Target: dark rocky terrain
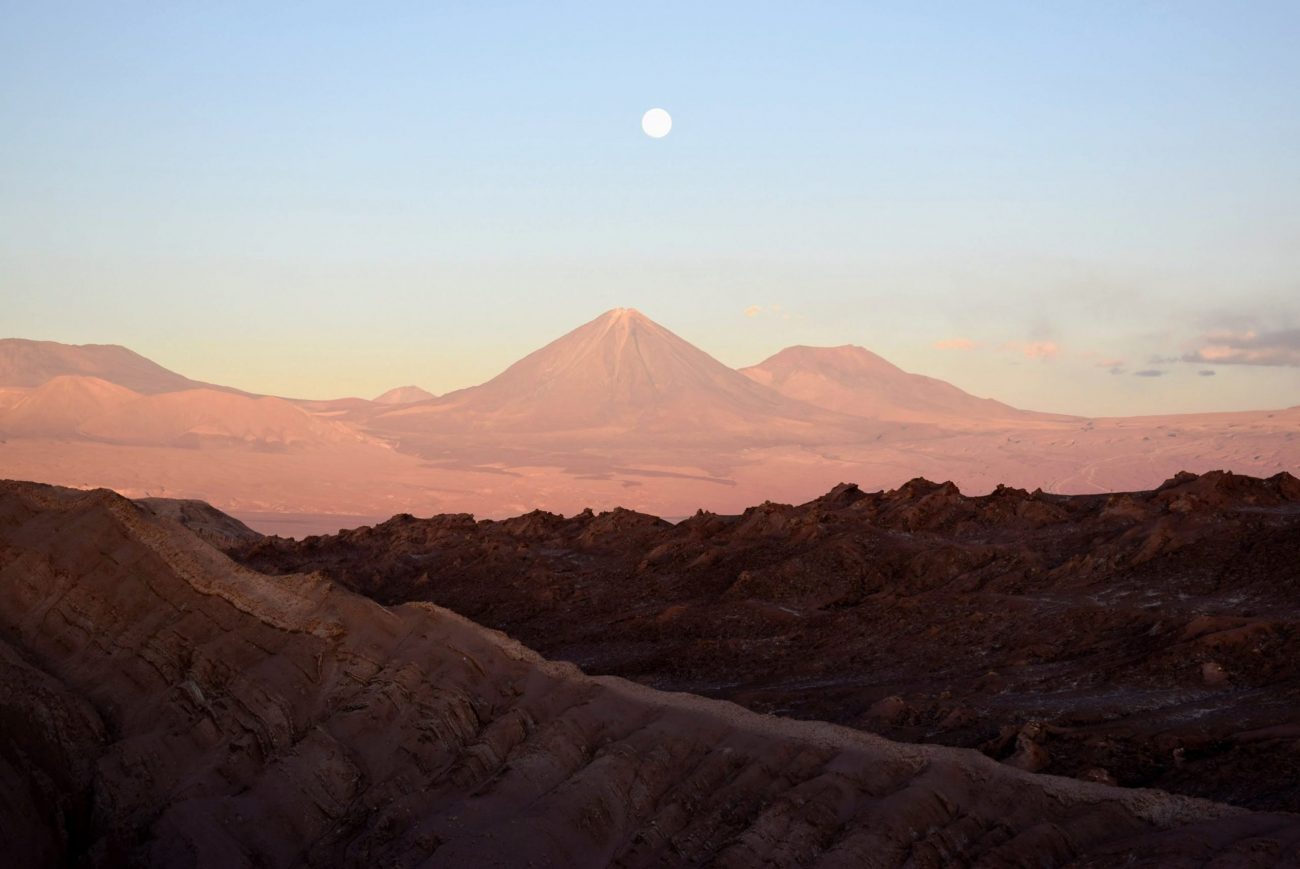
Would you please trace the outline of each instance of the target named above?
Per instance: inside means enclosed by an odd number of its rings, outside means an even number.
[[[238,566],[183,526],[107,491],[82,492],[27,483],[0,483],[0,843],[7,866],[298,866],[921,866],[1271,866],[1300,860],[1300,816],[1250,811],[1190,798],[1027,773],[962,749],[897,744],[851,729],[757,714],[727,703],[656,691],[616,678],[587,677],[571,666],[546,662],[513,641],[430,604],[379,605],[317,575],[266,576]]]
[[[428,603],[383,607],[317,575],[266,576],[236,565],[181,524],[104,490],[85,491],[0,482],[0,843],[7,865],[319,866],[712,865],[728,866],[1163,865],[1277,865],[1300,860],[1300,817],[1028,773],[961,749],[896,744],[851,729],[751,713],[733,704],[662,692],[543,660],[511,640]]]
[[[382,524],[300,541],[272,538],[237,545],[230,552],[246,565],[267,572],[318,571],[385,604],[429,600],[517,638],[547,656],[656,687],[729,699],[758,712],[835,722],[908,742],[935,742],[976,748],[1007,765],[1081,779],[1163,789],[1262,810],[1300,811],[1300,481],[1285,473],[1264,479],[1214,472],[1179,475],[1154,491],[1092,496],[1060,496],[1002,488],[984,497],[964,497],[952,485],[916,480],[895,491],[868,494],[848,484],[800,507],[766,503],[735,517],[700,513],[678,524],[623,510],[569,517],[537,512],[504,521],[476,521],[468,515],[398,516]]]
[[[240,544],[258,541],[263,536],[238,520],[220,511],[203,501],[187,499],[141,498],[134,502],[157,516],[179,522],[205,541],[219,548],[232,548]]]

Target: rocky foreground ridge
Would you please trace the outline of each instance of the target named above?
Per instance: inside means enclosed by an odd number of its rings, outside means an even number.
[[[1298,859],[1300,816],[1252,812],[1194,799],[1032,774],[965,750],[894,743],[851,729],[756,714],[727,703],[656,691],[615,678],[591,678],[430,604],[382,605],[315,574],[265,575],[235,564],[180,524],[106,491],[83,492],[9,481],[0,485],[0,842],[11,865],[289,866],[294,865],[475,866],[508,865],[939,866],[967,861],[991,865],[1273,865]]]
[[[763,504],[734,517],[701,513],[676,525],[625,510],[565,517],[538,512],[495,523],[457,514],[418,519],[408,516],[326,537],[245,542],[231,552],[263,571],[317,570],[384,603],[428,599],[511,635],[546,655],[655,686],[729,699],[758,711],[845,724],[899,740],[961,744],[1020,768],[1137,787],[1150,786],[1258,809],[1300,811],[1300,481],[1285,473],[1266,479],[1215,472],[1179,475],[1153,491],[1091,496],[1061,496],[1007,488],[968,498],[951,485],[915,480],[893,491],[868,493],[846,484],[804,505]]]

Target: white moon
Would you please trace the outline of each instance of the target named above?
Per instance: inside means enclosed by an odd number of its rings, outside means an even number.
[[[668,112],[661,108],[652,108],[644,113],[641,122],[642,128],[646,135],[656,139],[665,137],[670,131],[672,126],[672,119]]]

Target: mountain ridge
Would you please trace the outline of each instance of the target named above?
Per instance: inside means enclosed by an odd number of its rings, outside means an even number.
[[[201,442],[241,442],[263,448],[276,448],[331,442],[355,441],[363,437],[350,428],[312,414],[287,400],[204,387],[196,387],[145,394],[91,375],[58,375],[0,405],[0,433],[26,437],[81,438],[108,443],[153,446],[196,445]]]
[[[170,370],[124,346],[115,344],[75,344],[18,338],[0,339],[0,387],[34,388],[60,375],[92,376],[146,394],[201,388],[244,393],[234,388],[197,381]]]
[[[497,521],[459,515],[409,516],[300,541],[266,538],[238,543],[229,554],[264,573],[320,572],[387,605],[426,599],[509,633],[545,655],[668,690],[705,694],[777,716],[841,723],[896,740],[966,746],[1009,764],[1057,775],[1168,790],[1263,810],[1300,811],[1300,753],[1292,743],[1300,699],[1300,582],[1293,565],[1300,526],[1300,479],[1283,472],[1266,479],[1213,471],[1179,473],[1149,491],[1061,496],[1001,485],[988,495],[967,496],[951,483],[917,479],[877,492],[843,483],[804,504],[762,503],[728,515],[701,512],[675,523],[623,508],[565,516],[537,511]]]
[[[956,421],[996,420],[1021,421],[1062,416],[1021,410],[993,399],[974,396],[945,381],[905,371],[869,350],[857,345],[847,344],[830,347],[795,345],[783,349],[758,364],[739,369],[741,373],[788,396],[837,412],[879,420],[952,423]]]
[[[529,354],[483,384],[451,392],[434,401],[379,414],[374,423],[423,420],[435,426],[452,421],[478,430],[500,428],[516,433],[609,428],[636,433],[743,429],[769,417],[790,421],[809,416],[816,422],[830,421],[832,415],[781,395],[732,369],[634,309],[616,307]]]
[[[849,477],[871,486],[892,486],[917,476],[952,480],[967,491],[988,491],[1000,483],[1069,493],[1145,488],[1184,468],[1222,467],[1262,476],[1297,468],[1295,411],[1084,419],[1023,411],[964,393],[949,384],[904,371],[862,348],[789,348],[743,371],[732,369],[635,310],[615,308],[531,353],[486,382],[433,399],[388,405],[356,397],[317,401],[243,395],[238,409],[211,391],[180,390],[142,395],[108,414],[100,404],[130,398],[91,384],[53,400],[60,386],[0,386],[0,456],[6,473],[74,485],[107,485],[133,493],[210,499],[268,527],[335,530],[336,516],[376,516],[400,510],[472,511],[499,517],[538,508],[565,510],[621,504],[661,515],[689,515],[699,508],[728,511],[765,498],[796,502]],[[37,398],[49,399],[49,425],[38,420]]]

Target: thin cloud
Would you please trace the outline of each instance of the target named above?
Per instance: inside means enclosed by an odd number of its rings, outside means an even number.
[[[1077,356],[1081,359],[1089,361],[1093,367],[1108,369],[1108,373],[1115,375],[1126,373],[1126,359],[1108,357],[1096,350],[1085,350],[1077,352]]]
[[[1209,333],[1202,338],[1198,348],[1181,356],[1183,362],[1225,364],[1300,367],[1300,328],[1261,332],[1250,330],[1237,332],[1223,331]]]
[[[1001,349],[1020,353],[1027,358],[1044,360],[1056,358],[1061,352],[1058,344],[1053,341],[1031,341],[1029,342],[1009,342],[1003,345]]]
[[[1216,376],[1217,372],[1213,370],[1198,370],[1198,375],[1202,377],[1209,377]]]
[[[784,311],[783,307],[779,303],[766,306],[758,305],[751,305],[744,310],[744,315],[749,318],[756,318],[760,316],[767,315],[779,316],[782,320],[791,320],[790,314]]]
[[[1164,376],[1167,372],[1159,369],[1144,369],[1133,372],[1133,376],[1151,378]]]
[[[967,351],[975,349],[979,347],[978,343],[970,339],[964,338],[952,338],[936,341],[933,346],[937,349]]]

